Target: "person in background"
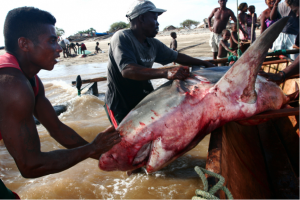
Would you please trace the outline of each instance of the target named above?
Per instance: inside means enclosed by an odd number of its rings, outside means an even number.
[[[81,54],[83,54],[82,57],[83,57],[87,56],[85,54],[85,50],[87,50],[86,46],[83,42],[81,45]]]
[[[99,52],[97,51],[102,51],[99,46],[99,42],[96,42],[95,51],[97,53]]]
[[[208,18],[208,25],[211,32],[210,37],[209,44],[213,53],[213,59],[217,59],[219,44],[222,39],[222,31],[227,28],[226,27],[230,17],[234,22],[238,22],[232,10],[228,9],[226,6],[227,0],[217,0],[220,5],[220,7],[214,9]],[[247,39],[248,35],[243,28],[244,27],[239,27],[240,30],[244,33],[244,37]],[[214,16],[214,23],[212,27],[211,22],[211,21]]]
[[[251,25],[249,28],[248,23],[248,18],[247,13],[248,7],[247,3],[242,3],[238,6],[238,10],[241,12],[238,15],[239,22],[239,26],[243,28],[242,29],[246,31],[247,34],[244,34],[243,31],[239,30],[239,39],[245,41],[249,39],[250,37],[251,36],[247,33],[251,33]]]
[[[289,16],[289,19],[286,25],[276,40],[274,41],[272,49],[273,51],[277,50],[286,49],[293,49],[293,46],[296,38],[299,33],[299,0],[286,0],[283,2],[279,4],[280,0],[276,0],[276,1],[271,12],[270,18],[273,20],[277,19],[279,16],[284,17]],[[300,54],[289,54],[288,57],[294,60]]]
[[[254,5],[250,5],[248,8],[248,10],[250,14],[248,15],[247,16],[247,27],[249,27],[251,28],[246,30],[249,30],[248,35],[248,39],[251,40],[252,38],[251,29],[252,31],[252,22],[254,26],[253,28],[254,28],[253,32],[254,30],[253,37],[253,43],[256,39],[256,34],[255,32],[257,20],[257,16],[255,12],[255,7]],[[254,15],[253,19],[252,16],[252,15]]]
[[[172,37],[172,40],[170,44],[170,48],[175,51],[177,51],[177,42],[176,37],[177,39],[177,34],[175,32],[171,32],[170,36]],[[173,62],[174,65],[177,63]]]
[[[231,34],[230,41],[230,45],[229,49],[232,50],[237,50],[238,48],[238,40],[237,29],[237,25],[235,22],[231,27]]]
[[[261,27],[261,34],[270,26],[274,23],[280,19],[280,18],[279,14],[276,19],[272,20],[270,19],[270,15],[276,1],[277,0],[265,0],[266,5],[267,3],[268,8],[262,12],[260,17]]]
[[[222,37],[224,38],[220,41],[218,55],[218,59],[222,58],[226,58],[229,51],[232,55],[236,56],[237,55],[236,52],[237,52],[236,50],[232,50],[229,48],[230,44],[228,42],[229,38],[230,40],[231,35],[230,31],[226,29],[225,28],[222,32]],[[222,64],[219,64],[219,66],[222,66]]]
[[[68,53],[67,46],[65,43],[64,39],[62,39],[59,43],[59,44],[63,51],[63,55],[65,59],[66,58],[68,57]]]
[[[51,104],[45,95],[44,86],[37,74],[41,69],[51,71],[56,63],[62,49],[57,42],[57,36],[55,32],[55,27],[56,19],[50,13],[31,7],[21,7],[9,11],[6,17],[4,25],[4,33],[6,54],[0,56],[0,140],[3,140],[8,151],[13,158],[22,176],[26,178],[36,178],[60,172],[65,170],[88,158],[93,158],[98,160],[101,155],[111,149],[113,146],[121,141],[121,137],[119,133],[110,128],[98,134],[90,144],[72,129],[61,122],[58,118]],[[34,120],[33,115],[39,120],[53,138],[67,149],[60,149],[42,153],[39,135]],[[7,189],[0,178],[0,199],[13,199],[19,197]]]
[[[71,56],[72,54],[71,53],[71,49],[73,49],[74,53],[77,54],[77,49],[75,43],[71,42],[69,46],[68,50]]]
[[[189,75],[189,67],[185,66],[180,66],[172,68],[161,68],[163,69],[152,68],[154,62],[164,65],[174,62],[184,65],[199,65],[207,67],[215,67],[211,63],[187,56],[171,49],[161,42],[154,38],[157,34],[159,29],[158,16],[165,12],[166,10],[156,8],[152,2],[147,0],[136,0],[130,7],[126,16],[130,23],[130,29],[117,31],[112,37],[109,50],[109,58],[107,72],[108,88],[105,97],[105,103],[104,107],[108,117],[114,127],[117,128],[119,124],[130,111],[144,98],[154,90],[152,83],[149,81],[152,79],[165,78],[169,80],[185,80]]]
[[[176,32],[171,32],[170,35],[172,38],[172,40],[170,44],[170,48],[175,51],[177,51],[177,39],[176,41],[177,36]]]

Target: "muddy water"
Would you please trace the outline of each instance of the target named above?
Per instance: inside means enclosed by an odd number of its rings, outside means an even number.
[[[203,188],[201,181],[193,169],[196,166],[205,166],[205,159],[207,155],[209,136],[207,136],[198,146],[175,161],[165,168],[157,172],[148,175],[145,173],[135,174],[128,177],[125,172],[106,172],[98,169],[98,160],[88,159],[63,172],[34,179],[26,179],[21,176],[12,158],[6,149],[3,141],[0,141],[0,177],[4,182],[8,188],[18,193],[22,199],[42,199],[46,198],[51,199],[61,198],[68,199],[75,199],[79,198],[86,199],[100,198],[109,199],[158,199],[162,198],[189,199],[193,196],[196,189]],[[70,85],[71,81],[75,80],[77,75],[81,74],[82,79],[89,78],[93,78],[106,75],[106,64],[90,64],[83,66],[71,66],[67,67],[58,65],[50,72],[41,71],[39,75],[45,86],[46,95],[53,105],[68,104],[68,110],[59,116],[60,120],[72,128],[88,141],[92,141],[96,135],[110,125],[103,108],[103,101],[94,96],[89,95],[77,96],[77,90]],[[42,151],[46,152],[62,148],[64,148],[51,138],[47,131],[42,125],[38,125],[37,127],[40,138]],[[100,93],[106,91],[106,82],[98,83],[98,89]],[[156,87],[165,82],[165,80],[156,80],[152,82]]]

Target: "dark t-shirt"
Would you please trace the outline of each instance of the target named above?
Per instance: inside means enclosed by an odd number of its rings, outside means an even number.
[[[124,68],[129,64],[137,64],[147,68],[152,68],[153,63],[156,62],[164,65],[173,62],[177,57],[178,53],[172,50],[155,38],[147,38],[148,47],[140,43],[133,34],[130,29],[116,32],[111,40],[109,51],[109,57],[107,77],[108,83],[108,87],[105,98],[105,102],[115,114],[126,115],[148,94],[154,90],[150,80],[144,81],[138,81],[124,78],[121,73]]]
[[[299,32],[299,17],[296,17],[296,15],[291,9],[289,6],[287,6],[285,2],[283,2],[278,5],[278,12],[280,13],[281,17],[285,17],[288,16],[290,17],[286,25],[282,31],[283,33],[297,35]]]

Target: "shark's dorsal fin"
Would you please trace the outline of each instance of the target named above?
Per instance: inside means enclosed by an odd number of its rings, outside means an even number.
[[[257,39],[240,58],[226,73],[218,82],[215,86],[215,88],[222,91],[222,92],[234,95],[238,95],[241,101],[247,103],[255,103],[257,98],[255,90],[255,83],[258,72],[267,55],[269,49],[284,27],[289,17],[284,17],[275,23],[262,33]]]

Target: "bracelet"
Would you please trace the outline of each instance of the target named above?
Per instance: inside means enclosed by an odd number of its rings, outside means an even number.
[[[283,75],[283,81],[281,82],[285,82],[286,78],[286,73],[284,71],[279,71],[279,74],[281,72]]]

